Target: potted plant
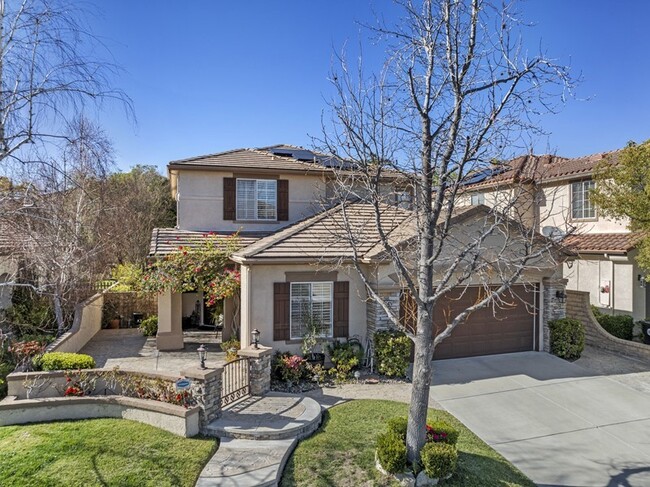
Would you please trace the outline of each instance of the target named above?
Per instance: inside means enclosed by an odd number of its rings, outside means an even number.
[[[324,365],[325,355],[322,351],[316,351],[321,345],[323,338],[321,334],[318,320],[314,318],[311,314],[308,314],[306,320],[306,330],[302,338],[301,348],[302,350],[303,356],[308,363],[312,365]]]

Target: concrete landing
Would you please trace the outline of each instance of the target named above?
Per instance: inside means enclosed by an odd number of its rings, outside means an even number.
[[[276,440],[292,438],[301,439],[310,435],[319,427],[321,419],[321,406],[312,398],[276,393],[269,393],[262,397],[249,397],[235,404],[224,412],[220,418],[214,421],[207,427],[214,436],[256,440]]]
[[[247,398],[226,409],[220,418],[212,422],[208,427],[210,433],[221,438],[219,449],[206,465],[197,482],[197,487],[227,486],[277,486],[281,478],[284,467],[299,440],[309,436],[318,429],[322,418],[321,406],[313,399],[300,396],[278,393],[269,393],[265,396]]]

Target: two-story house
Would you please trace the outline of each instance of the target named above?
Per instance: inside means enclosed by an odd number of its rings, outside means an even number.
[[[368,286],[387,301],[396,315],[403,314],[404,294],[389,257],[381,245],[375,222],[375,209],[363,199],[363,190],[352,188],[351,193],[360,198],[328,206],[334,195],[334,180],[347,170],[350,184],[354,186],[354,168],[333,157],[289,145],[252,149],[241,149],[171,162],[168,167],[172,190],[178,206],[177,228],[155,229],[152,236],[150,256],[160,257],[186,246],[196,245],[208,233],[227,235],[239,232],[241,247],[231,258],[241,271],[240,295],[223,303],[224,334],[237,329],[243,346],[249,346],[252,329],[259,329],[261,342],[278,350],[299,351],[302,336],[310,319],[315,317],[323,336],[332,339],[356,336],[363,342],[376,329],[388,326],[389,320],[385,310],[369,296]],[[542,318],[545,314],[541,298],[546,280],[558,270],[553,261],[532,266],[515,286],[505,308],[491,308],[478,311],[439,347],[436,357],[441,358],[542,349],[543,345]],[[208,311],[202,305],[201,289],[194,293],[164,293],[159,296],[159,326],[157,342],[158,349],[177,349],[183,347],[182,320],[193,312],[206,322]],[[386,232],[399,244],[412,238],[412,213],[408,208],[408,185],[401,174],[386,173],[382,186],[385,203],[381,205],[381,218]],[[489,208],[468,205],[455,211],[453,236],[458,242],[469,236],[474,226],[484,221]],[[483,287],[469,283],[436,311],[435,321],[440,325],[453,309],[473,303]],[[359,245],[352,249],[347,234],[341,234],[344,218]],[[490,241],[502,248],[502,235],[497,232]],[[351,264],[354,258],[364,278]]]
[[[635,245],[640,236],[630,232],[627,221],[616,221],[602,216],[590,200],[590,193],[595,184],[592,178],[594,171],[600,162],[617,164],[618,151],[575,158],[567,158],[546,155],[521,157],[487,171],[479,178],[468,185],[465,197],[469,202],[506,207],[524,223],[539,229],[542,234],[554,238],[565,238],[564,243],[577,254],[575,258],[567,260],[563,266],[563,274],[567,281],[567,288],[590,292],[591,303],[607,313],[632,315],[636,319],[643,319],[650,315],[650,286],[646,286],[645,273],[639,267],[635,259],[636,254]]]

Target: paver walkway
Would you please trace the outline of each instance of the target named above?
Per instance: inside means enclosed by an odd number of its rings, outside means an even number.
[[[241,401],[224,411],[221,417],[209,425],[210,432],[221,439],[219,448],[214,456],[208,461],[197,482],[197,487],[227,486],[247,487],[260,486],[276,486],[280,480],[285,464],[299,440],[311,435],[319,427],[322,415],[320,405],[311,398],[278,393],[271,393],[262,397],[251,397]]]
[[[98,332],[86,345],[80,352],[90,355],[94,358],[98,367],[112,368],[117,366],[128,370],[168,372],[176,374],[189,367],[198,365],[198,356],[196,350],[203,343],[208,350],[207,366],[212,366],[225,361],[225,353],[222,352],[215,333],[203,332],[184,332],[184,349],[176,351],[157,351],[155,337],[144,337],[138,329],[103,329]]]

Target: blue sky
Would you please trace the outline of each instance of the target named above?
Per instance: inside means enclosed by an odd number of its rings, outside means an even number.
[[[116,83],[133,99],[138,124],[129,123],[120,109],[107,109],[99,118],[115,144],[119,168],[125,169],[137,163],[154,164],[162,170],[170,160],[235,148],[268,145],[279,142],[310,146],[310,135],[319,135],[321,115],[332,92],[327,79],[334,50],[340,50],[346,42],[357,45],[360,37],[358,21],[373,21],[373,10],[390,18],[396,9],[388,0],[283,0],[162,2],[114,0],[107,2],[95,0],[99,14],[92,21],[92,29],[105,40],[115,59],[126,70]],[[585,79],[578,88],[576,99],[569,100],[560,114],[542,118],[541,125],[551,136],[537,140],[536,151],[575,156],[619,148],[629,140],[641,141],[650,138],[650,36],[646,27],[650,14],[650,0],[528,0],[519,5],[525,19],[537,24],[527,31],[527,43],[534,48],[541,43],[550,57],[570,66]]]

